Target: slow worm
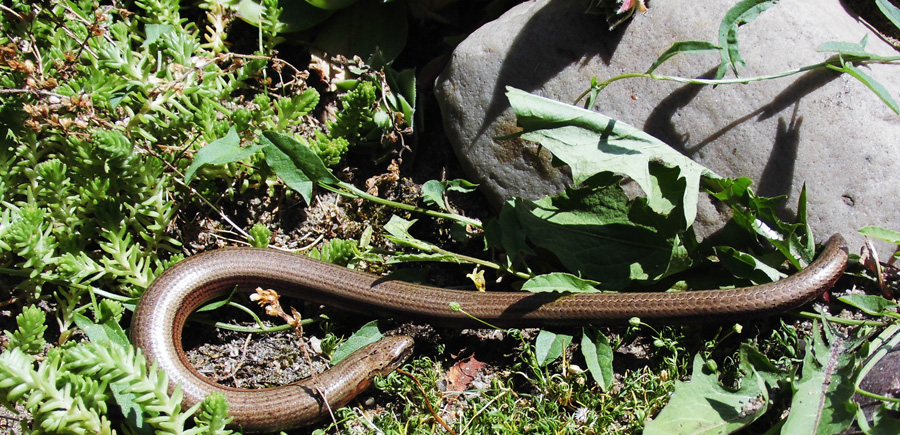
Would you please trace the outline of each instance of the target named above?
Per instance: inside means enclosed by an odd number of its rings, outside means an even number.
[[[848,258],[846,244],[839,234],[829,239],[821,255],[805,269],[785,279],[768,284],[734,289],[682,292],[595,293],[563,295],[547,293],[505,292],[482,292],[450,290],[395,281],[280,251],[248,248],[225,248],[193,256],[168,269],[145,292],[133,316],[131,334],[134,344],[143,350],[150,364],[154,362],[168,374],[170,393],[180,383],[186,407],[192,406],[211,392],[222,392],[228,399],[233,423],[248,432],[281,430],[310,424],[326,416],[327,412],[311,381],[260,390],[238,389],[221,386],[201,375],[188,363],[182,349],[181,336],[188,315],[211,299],[226,295],[236,287],[251,292],[255,287],[273,288],[283,295],[382,317],[396,316],[451,327],[482,326],[464,313],[452,310],[449,303],[457,302],[466,313],[501,327],[524,327],[597,324],[623,324],[633,316],[656,323],[730,322],[741,319],[763,317],[791,309],[813,300],[829,289],[844,272]],[[412,340],[407,337],[388,337],[359,351],[340,364],[319,375],[320,385],[333,409],[347,403],[370,384],[372,377],[393,371],[412,352]]]

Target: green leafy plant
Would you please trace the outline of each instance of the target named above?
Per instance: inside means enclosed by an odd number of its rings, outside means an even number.
[[[278,36],[279,39],[297,39],[305,36],[296,32],[313,30],[312,44],[327,53],[343,55],[347,57],[359,56],[368,62],[375,56],[380,56],[391,62],[404,48],[407,38],[407,5],[405,0],[382,1],[378,0],[321,0],[301,1],[267,0],[263,1],[243,0],[234,2],[219,0],[206,0],[200,5],[226,27],[229,11],[249,24],[259,27],[261,32]],[[274,17],[272,10],[280,10]]]
[[[227,405],[222,397],[210,397],[193,409],[182,412],[180,393],[169,395],[166,374],[154,369],[148,371],[145,358],[129,344],[126,335],[119,326],[122,312],[121,306],[107,303],[102,306],[106,317],[102,323],[96,324],[81,316],[76,317],[80,326],[93,340],[65,347],[51,348],[43,359],[38,359],[33,354],[40,350],[43,342],[41,335],[46,328],[43,312],[35,307],[26,308],[17,318],[19,329],[15,332],[4,331],[14,344],[0,354],[0,403],[13,410],[13,403],[23,403],[34,421],[32,427],[50,433],[115,434],[108,416],[110,409],[106,404],[112,400],[126,413],[134,413],[142,417],[135,420],[138,426],[145,425],[165,434],[233,433],[223,427],[230,421],[227,417]],[[187,421],[194,413],[193,428],[186,428]]]
[[[352,266],[367,262],[445,261],[491,269],[531,291],[573,292],[618,289],[636,284],[662,290],[694,284],[688,268],[719,262],[729,271],[711,278],[717,286],[779,279],[787,262],[798,267],[812,258],[814,242],[806,223],[805,196],[801,198],[797,224],[780,221],[773,212],[777,199],[757,197],[746,179],[726,180],[678,155],[657,140],[619,122],[512,89],[508,92],[526,139],[537,141],[573,167],[580,186],[552,199],[509,201],[497,217],[484,222],[462,215],[449,196],[471,192],[474,186],[462,180],[430,181],[423,184],[421,205],[382,199],[343,180],[328,169],[352,149],[368,148],[380,160],[411,132],[416,104],[415,73],[389,69],[390,50],[372,56],[370,66],[355,60],[325,60],[351,77],[326,83],[319,92],[306,85],[303,72],[273,55],[273,49],[288,36],[293,10],[284,2],[265,0],[247,15],[248,2],[204,2],[205,28],[184,18],[179,1],[147,0],[112,8],[87,1],[36,3],[13,0],[0,8],[0,210],[0,269],[22,310],[0,356],[0,401],[5,407],[22,406],[32,415],[22,423],[24,432],[98,433],[155,431],[159,433],[229,433],[225,399],[213,396],[196,407],[182,411],[178,391],[169,396],[165,374],[147,368],[144,357],[127,343],[120,317],[161,271],[181,258],[178,222],[194,219],[184,209],[208,208],[230,223],[220,205],[253,188],[281,200],[289,190],[311,203],[315,188],[394,209],[453,221],[454,241],[483,241],[487,259],[462,254],[413,236],[415,220],[396,216],[383,227],[396,250],[373,247],[371,230],[358,240],[330,240],[309,253],[314,257]],[[847,380],[859,381],[872,359],[894,340],[885,334],[857,347],[858,338],[896,318],[893,303],[880,297],[856,295],[839,299],[875,319],[842,319],[803,311],[797,316],[822,320],[826,336],[785,325],[758,339],[771,344],[779,358],[758,355],[753,337],[730,332],[703,343],[699,355],[681,328],[650,329],[638,319],[623,334],[590,328],[567,333],[543,331],[533,343],[517,331],[508,331],[518,347],[507,372],[493,378],[460,411],[463,433],[587,432],[612,427],[638,432],[650,416],[661,425],[685,407],[704,411],[699,427],[746,427],[784,399],[801,411],[783,422],[787,427],[846,427],[852,410]],[[404,399],[372,423],[385,432],[431,433],[435,430],[419,399],[441,400],[435,385],[450,360],[439,343],[434,355],[421,356],[408,365],[427,388],[423,393],[395,375],[376,382]],[[357,19],[404,34],[408,3],[361,0],[340,11],[305,14],[323,46],[338,39]],[[689,81],[655,74],[656,67],[674,55],[722,49],[725,72],[740,68],[736,23],[762,11],[769,2],[742,2],[721,28],[719,43],[688,41],[674,44],[647,72],[633,77]],[[732,237],[695,244],[691,227],[699,194],[713,195],[734,211]],[[853,74],[891,104],[860,66],[873,62],[896,62],[866,53],[864,41],[822,45],[836,56],[817,66]],[[630,338],[647,334],[655,366],[612,374],[612,356]],[[230,15],[236,10],[259,26],[254,53],[230,52]],[[247,244],[263,248],[272,240],[272,231],[261,222],[248,230],[232,225]],[[348,339],[334,358],[382,335],[373,322]],[[54,348],[45,339],[47,303],[53,308],[61,338]],[[622,175],[636,179],[648,195],[630,200],[618,185]],[[627,258],[570,254],[575,246],[611,249]],[[626,162],[586,153],[599,143],[603,149],[628,150]],[[851,338],[841,337],[824,322],[839,322],[861,331]],[[658,415],[674,385],[692,368],[693,380],[680,384],[668,410]],[[736,411],[733,416],[711,413],[708,404],[720,399]],[[796,395],[801,393],[840,412],[827,415]],[[876,421],[858,423],[882,429],[896,423],[881,411]],[[726,338],[748,344],[727,356]],[[329,334],[322,347],[330,354],[341,340]],[[755,78],[723,78],[706,84],[741,83]],[[254,332],[280,328],[219,325]],[[612,80],[592,86],[589,102]],[[76,326],[90,341],[71,340]],[[769,241],[777,252],[761,249],[759,238]],[[792,399],[784,395],[793,380],[797,390]],[[235,302],[229,299],[205,307],[210,310]],[[896,11],[882,0],[878,6],[897,17]],[[886,231],[869,229],[891,240],[900,239]],[[334,115],[325,114],[321,106],[333,103]],[[380,22],[374,8],[391,15]],[[358,419],[346,408],[336,415]],[[335,52],[363,47],[352,43]]]
[[[894,112],[900,114],[900,106],[885,88],[862,70],[859,66],[872,63],[896,64],[900,60],[900,56],[879,56],[866,51],[867,35],[859,43],[843,42],[825,42],[816,51],[836,54],[829,59],[819,63],[768,75],[755,77],[738,77],[739,68],[746,63],[740,55],[738,40],[738,26],[751,22],[760,14],[776,4],[778,0],[744,0],[738,2],[727,12],[720,25],[718,44],[702,41],[677,41],[668,49],[643,73],[629,73],[613,77],[603,81],[592,80],[591,87],[579,96],[576,101],[586,98],[584,107],[593,108],[599,95],[608,85],[620,80],[635,78],[644,78],[694,84],[713,85],[746,84],[785,77],[816,69],[826,68],[845,73],[857,79],[873,91]],[[713,79],[707,79],[671,76],[656,74],[655,70],[667,60],[679,54],[695,54],[705,52],[718,52],[722,60]],[[878,0],[878,6],[895,25],[900,22],[900,9],[883,0]],[[724,78],[729,70],[736,77],[728,79]]]

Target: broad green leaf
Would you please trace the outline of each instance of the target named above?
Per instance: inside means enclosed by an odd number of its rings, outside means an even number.
[[[898,306],[897,302],[890,301],[880,296],[872,295],[860,295],[850,295],[839,297],[839,300],[863,311],[867,314],[875,316],[881,316],[885,314],[889,308],[893,308]]]
[[[704,52],[717,51],[721,49],[721,47],[706,41],[680,41],[676,42],[653,62],[653,63],[646,73],[649,74],[656,70],[659,66],[670,58],[678,54],[685,53],[700,53]]]
[[[439,207],[442,209],[447,210],[444,200],[443,195],[445,191],[445,186],[440,182],[436,180],[427,180],[422,186],[422,191],[423,199],[426,204]]]
[[[515,213],[529,240],[535,245],[553,252],[570,272],[579,276],[600,281],[604,290],[623,290],[632,280],[653,281],[685,269],[691,262],[684,247],[676,236],[671,237],[661,234],[654,228],[637,225],[630,221],[624,195],[615,199],[604,198],[606,207],[593,210],[563,209],[555,205],[549,197],[536,202],[519,199],[515,200]]]
[[[335,351],[331,359],[332,364],[336,364],[357,350],[367,345],[375,342],[384,337],[377,325],[377,321],[371,321],[364,325],[350,337],[339,347]]]
[[[812,339],[808,340],[800,380],[795,383],[795,390],[791,404],[791,411],[784,425],[782,433],[837,434],[850,426],[855,417],[857,405],[850,400],[855,391],[855,378],[853,374],[856,356],[851,350],[852,343],[834,335],[830,345],[824,342],[821,331],[816,323]]]
[[[586,362],[587,367],[593,378],[603,391],[607,391],[612,384],[614,377],[612,365],[613,357],[613,351],[606,336],[596,328],[592,327],[583,328],[581,344],[581,350]]]
[[[406,6],[404,2],[398,1],[386,2],[367,0],[359,2],[352,7],[337,11],[330,19],[319,27],[313,45],[331,55],[342,54],[349,58],[358,54],[364,61],[369,59],[379,51],[388,62],[394,59],[402,50],[406,43],[408,22],[406,15]]]
[[[304,1],[296,0],[278,0],[278,7],[283,9],[278,21],[283,27],[282,32],[286,33],[295,32],[309,28],[320,23],[332,15],[334,11],[317,8]],[[238,0],[234,7],[237,16],[249,24],[255,26],[259,25],[261,18],[262,8],[258,0]]]
[[[312,188],[314,183],[333,184],[337,182],[330,170],[326,167],[320,158],[305,144],[291,137],[272,131],[265,131],[259,139],[268,165],[275,173],[279,177],[284,181],[286,185],[300,194],[308,204],[312,195]]]
[[[876,0],[876,4],[885,16],[892,22],[895,27],[900,28],[900,9],[888,0]]]
[[[522,290],[535,293],[546,292],[575,293],[585,293],[600,292],[595,286],[599,284],[597,281],[583,279],[571,274],[558,272],[539,275],[529,279],[522,286]]]
[[[123,346],[130,346],[130,342],[127,335],[116,320],[111,318],[101,324],[97,324],[92,321],[80,313],[75,313],[73,317],[76,324],[88,337],[91,341],[99,343],[113,343]]]
[[[717,373],[709,370],[700,354],[696,354],[693,361],[693,372],[690,380],[676,383],[674,392],[669,402],[657,416],[645,426],[643,435],[672,434],[718,434],[731,433],[747,426],[764,413],[768,406],[769,398],[764,379],[755,370],[752,365],[742,362],[742,370],[745,374],[741,380],[741,388],[736,391],[728,391],[719,384]]]
[[[727,246],[716,246],[714,250],[723,267],[735,276],[750,280],[754,284],[761,284],[775,281],[784,278],[786,275],[775,268],[770,266],[752,255]]]
[[[657,162],[669,167],[678,167],[686,184],[681,200],[686,228],[696,217],[701,176],[718,177],[709,170],[676,151],[664,143],[636,128],[598,113],[534,95],[508,86],[507,96],[516,114],[518,123],[524,130],[521,137],[541,144],[553,153],[555,158],[570,166],[575,184],[580,184],[601,173],[609,172],[626,175],[635,181],[644,191],[649,205],[656,213],[665,214],[673,208],[672,201],[661,195],[650,172],[650,162]]]
[[[741,0],[727,12],[720,25],[718,36],[720,49],[721,63],[718,68],[715,78],[720,79],[724,77],[728,69],[732,70],[734,74],[738,76],[737,66],[745,66],[745,62],[740,56],[737,35],[739,27],[754,20],[760,13],[775,5],[779,0]]]
[[[206,145],[197,152],[193,161],[185,173],[185,183],[189,184],[198,170],[204,166],[211,165],[220,165],[240,161],[252,155],[262,148],[262,145],[252,145],[245,147],[240,147],[240,139],[233,125],[224,137],[218,139]]]
[[[572,335],[558,334],[545,330],[541,330],[535,340],[535,354],[539,367],[545,367],[560,357],[573,339]]]
[[[534,255],[534,252],[528,244],[526,232],[518,218],[516,208],[517,200],[511,199],[504,204],[501,210],[497,227],[500,231],[499,239],[501,240],[502,247],[511,262],[523,256]]]
[[[867,226],[858,230],[859,233],[866,236],[872,237],[894,244],[900,245],[900,232],[876,226]]]

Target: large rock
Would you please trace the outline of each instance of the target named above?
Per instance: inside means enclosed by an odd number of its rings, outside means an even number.
[[[649,132],[721,175],[752,177],[760,195],[788,195],[783,215],[792,217],[803,183],[808,188],[810,221],[820,241],[833,232],[843,232],[855,244],[862,240],[854,231],[869,223],[900,230],[900,174],[895,163],[900,157],[900,116],[892,112],[871,90],[850,76],[820,70],[747,85],[702,86],[633,78],[612,84],[601,95],[597,110]],[[630,23],[610,33],[602,17],[584,14],[584,0],[538,0],[520,4],[495,21],[484,26],[459,45],[436,87],[446,130],[471,178],[482,184],[484,192],[497,203],[513,195],[531,198],[559,192],[569,181],[569,176],[550,166],[548,152],[521,141],[495,141],[491,138],[516,131],[515,120],[504,93],[508,85],[561,101],[573,102],[588,86],[593,75],[602,80],[624,73],[645,71],[675,40],[702,40],[717,43],[719,23],[733,2],[670,0],[649,3],[650,12],[636,16]],[[740,51],[748,66],[738,71],[742,77],[761,76],[817,63],[830,56],[815,50],[820,44],[830,41],[858,42],[868,34],[868,51],[884,55],[898,54],[846,11],[838,0],[784,0],[739,30]],[[685,77],[710,76],[720,61],[717,53],[676,56],[661,67],[657,73]],[[895,99],[900,99],[900,65],[869,65],[864,71],[886,86]],[[702,202],[697,224],[702,235],[722,224],[722,216],[710,202]]]

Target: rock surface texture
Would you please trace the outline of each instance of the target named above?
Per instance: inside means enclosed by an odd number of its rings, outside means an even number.
[[[808,190],[810,222],[819,241],[834,232],[842,232],[857,246],[862,240],[855,230],[869,224],[900,230],[900,172],[895,169],[900,156],[900,116],[891,111],[872,91],[850,76],[819,70],[747,85],[701,86],[634,78],[613,83],[601,94],[596,110],[649,132],[722,176],[747,176],[754,180],[757,193],[768,196],[787,195],[783,217],[792,218],[804,182]],[[504,92],[507,85],[561,101],[572,102],[587,88],[593,75],[602,80],[624,73],[643,72],[675,41],[694,40],[717,42],[719,24],[733,2],[705,2],[670,0],[649,3],[650,11],[609,32],[603,17],[583,14],[587,3],[579,0],[534,0],[519,5],[475,32],[458,47],[436,86],[447,133],[464,167],[495,204],[511,196],[534,198],[562,191],[570,177],[550,165],[549,154],[533,144],[491,139],[518,130]],[[738,71],[742,77],[767,75],[821,62],[831,55],[815,51],[820,44],[831,41],[857,42],[868,34],[867,51],[895,57],[898,53],[849,13],[838,0],[784,0],[739,30],[738,39],[746,66]],[[688,77],[711,77],[720,62],[716,52],[699,55],[678,55],[659,67],[658,74]],[[885,86],[900,101],[900,65],[871,65],[864,70]],[[701,201],[697,224],[699,234],[706,235],[725,222],[723,216],[710,201]]]

